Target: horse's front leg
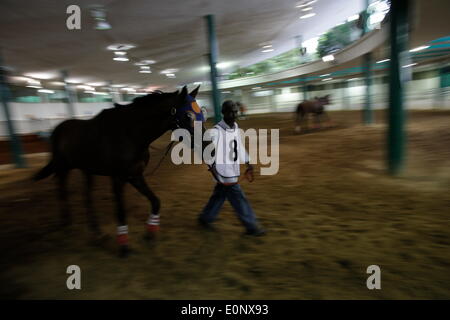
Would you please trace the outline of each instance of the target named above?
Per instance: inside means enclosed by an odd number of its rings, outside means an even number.
[[[96,214],[93,205],[92,193],[93,185],[93,175],[85,171],[84,173],[85,177],[85,202],[87,217],[88,224],[91,232],[94,237],[94,241],[97,241],[101,239],[101,232],[98,223]]]
[[[159,219],[160,204],[160,200],[152,191],[148,186],[142,174],[130,177],[128,180],[136,189],[139,192],[143,195],[150,201],[152,209],[146,224],[146,228],[148,232],[148,236],[153,237],[158,230],[159,232],[160,217]]]
[[[58,184],[58,195],[60,208],[61,224],[63,227],[71,225],[72,221],[70,209],[68,202],[67,181],[68,174],[69,170],[61,170],[56,173]]]
[[[122,177],[118,176],[112,177],[113,191],[115,197],[116,203],[116,210],[118,227],[117,228],[117,240],[120,247],[120,256],[124,257],[128,256],[129,252],[128,239],[128,227],[126,221],[126,215],[125,211],[123,195],[126,179]]]

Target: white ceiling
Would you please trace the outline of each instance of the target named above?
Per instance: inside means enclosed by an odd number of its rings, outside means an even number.
[[[14,74],[41,73],[57,76],[59,70],[68,69],[71,78],[84,83],[104,81],[111,81],[116,84],[155,86],[165,90],[179,85],[209,79],[207,55],[208,49],[205,15],[214,13],[219,47],[219,62],[231,63],[231,67],[249,65],[295,47],[295,36],[302,35],[304,40],[314,37],[363,9],[364,0],[319,0],[313,5],[316,16],[305,20],[300,20],[301,11],[296,6],[298,0],[166,0],[162,1],[146,0],[41,0],[37,1],[23,0],[0,0],[0,40],[6,65],[14,70]],[[440,36],[449,35],[449,0],[419,0],[415,10],[420,10],[419,28],[412,38],[413,42],[429,41],[426,35]],[[114,54],[105,48],[112,43],[130,43],[138,46],[128,52],[131,60],[152,59],[158,62],[152,66],[153,74],[138,74],[138,67],[129,62],[117,62],[112,60]],[[88,6],[95,4],[104,5],[107,10],[107,20],[112,26],[111,30],[94,30],[94,22]],[[70,31],[66,27],[66,7],[75,3],[82,8],[81,30]],[[170,79],[158,72],[168,68],[178,68],[177,79]],[[259,48],[259,44],[272,40],[275,51],[264,54]]]
[[[37,1],[13,0],[1,0],[0,38],[6,65],[14,69],[14,74],[41,73],[57,76],[59,70],[68,69],[71,78],[83,82],[112,81],[117,84],[169,87],[208,79],[208,63],[206,55],[208,50],[205,15],[214,13],[219,47],[219,62],[226,62],[231,68],[238,65],[244,66],[283,52],[294,47],[296,35],[303,35],[304,40],[315,36],[362,9],[363,0],[319,0],[313,5],[316,16],[305,20],[300,20],[301,10],[295,7],[298,1],[288,0],[170,0],[160,1],[138,0],[129,1],[117,0],[41,0]],[[140,74],[132,62],[117,62],[112,60],[114,54],[105,48],[112,43],[132,43],[138,47],[129,51],[129,56],[135,60],[153,59],[158,62],[152,66],[153,74]],[[107,19],[113,29],[101,31],[94,29],[94,21],[90,13],[89,6],[95,4],[104,5],[107,10]],[[66,25],[66,7],[75,3],[82,8],[81,30],[67,30]],[[266,41],[273,41],[275,52],[262,54],[258,44]],[[170,79],[158,72],[167,68],[178,68],[177,79]]]

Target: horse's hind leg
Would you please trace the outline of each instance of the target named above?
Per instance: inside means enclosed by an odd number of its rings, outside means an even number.
[[[85,203],[87,214],[87,219],[90,230],[92,231],[95,236],[99,236],[101,232],[100,231],[95,211],[93,207],[92,195],[93,183],[93,177],[90,173],[84,172],[86,185],[85,186]]]
[[[124,188],[126,181],[123,177],[113,177],[112,180],[113,188],[113,192],[115,197],[116,203],[116,210],[118,226],[117,229],[117,239],[120,246],[120,256],[125,257],[129,254],[128,239],[128,227],[126,223],[126,216],[123,196]]]
[[[149,200],[152,206],[152,212],[149,217],[147,221],[146,227],[149,233],[149,235],[153,235],[153,233],[159,230],[159,222],[160,200],[152,191],[148,186],[142,174],[140,175],[129,178],[129,182],[143,195]]]
[[[61,171],[57,171],[56,175],[58,182],[58,192],[60,207],[61,225],[63,226],[67,226],[71,224],[72,222],[69,204],[68,203],[67,188],[67,184],[68,170],[65,170]]]

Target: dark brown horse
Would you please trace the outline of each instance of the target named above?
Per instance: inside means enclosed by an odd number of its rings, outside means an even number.
[[[321,119],[323,116],[329,124],[330,120],[325,110],[324,106],[329,104],[329,96],[331,95],[327,95],[323,97],[316,97],[311,100],[307,100],[302,102],[297,105],[295,116],[295,132],[300,132],[309,128],[307,124],[308,120],[308,114],[313,114],[315,122],[315,127],[320,127]]]
[[[50,162],[33,177],[36,181],[54,174],[57,178],[62,222],[66,225],[71,223],[71,215],[67,200],[67,177],[70,170],[79,168],[84,174],[86,179],[85,202],[87,210],[89,225],[94,234],[101,234],[93,208],[92,191],[93,175],[111,176],[113,191],[116,202],[116,209],[118,226],[117,233],[122,255],[128,255],[128,230],[123,195],[124,187],[128,182],[151,202],[151,213],[147,223],[147,230],[153,232],[159,229],[159,221],[160,201],[148,186],[142,174],[150,159],[149,146],[152,142],[169,130],[180,128],[188,129],[193,134],[193,117],[197,120],[203,120],[203,116],[195,101],[195,97],[198,91],[199,86],[188,95],[186,85],[181,92],[166,93],[156,92],[134,99],[130,105],[117,105],[116,108],[106,109],[90,120],[79,120],[73,119],[64,121],[55,128],[50,138],[52,149]]]

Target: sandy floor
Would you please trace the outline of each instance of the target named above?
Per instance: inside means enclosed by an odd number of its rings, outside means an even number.
[[[147,180],[162,201],[162,228],[158,239],[150,244],[142,239],[149,205],[131,186],[126,189],[126,197],[129,216],[130,239],[134,252],[128,259],[118,259],[116,250],[114,206],[108,178],[98,177],[95,188],[96,206],[104,233],[111,237],[101,246],[92,246],[85,221],[82,194],[82,178],[78,171],[72,173],[70,186],[74,225],[66,229],[57,228],[59,220],[54,181],[48,179],[34,184],[26,179],[47,161],[43,155],[29,158],[30,169],[0,170],[0,218],[2,222],[0,236],[0,294],[1,298],[114,299],[434,299],[450,298],[450,211],[450,112],[418,112],[409,114],[408,140],[408,162],[403,177],[391,178],[385,174],[385,136],[384,113],[377,113],[377,124],[369,127],[360,126],[360,114],[355,112],[330,113],[337,127],[294,136],[290,114],[256,116],[240,122],[241,127],[280,128],[280,172],[275,176],[257,176],[254,183],[243,182],[242,186],[262,223],[268,230],[266,237],[250,238],[242,236],[243,229],[228,203],[224,208],[215,233],[202,230],[196,225],[196,217],[209,196],[214,184],[205,166],[175,166],[167,159],[153,177],[148,176],[159,159],[168,140],[166,135],[153,145],[160,150],[150,150],[153,157],[147,171]],[[69,291],[66,287],[66,267],[74,263],[82,268],[82,290]],[[374,264],[381,267],[381,290],[367,290],[366,285],[366,267]]]

